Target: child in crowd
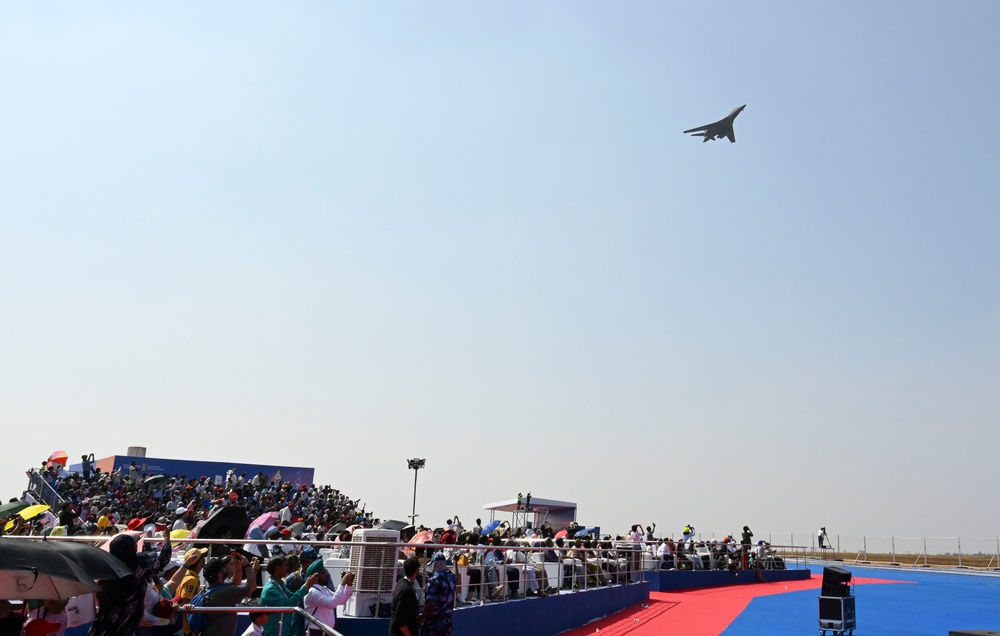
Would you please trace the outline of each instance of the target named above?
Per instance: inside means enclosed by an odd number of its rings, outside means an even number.
[[[261,636],[264,625],[268,622],[269,614],[265,612],[251,612],[249,615],[251,622],[247,629],[243,632],[242,636]]]

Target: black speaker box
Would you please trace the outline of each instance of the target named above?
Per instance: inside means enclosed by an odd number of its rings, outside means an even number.
[[[849,585],[852,578],[852,573],[842,568],[832,567],[825,567],[823,573],[822,590],[821,595],[827,597],[845,597],[850,595],[850,589]]]

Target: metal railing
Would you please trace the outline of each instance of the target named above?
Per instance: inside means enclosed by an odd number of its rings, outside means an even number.
[[[177,608],[180,613],[232,613],[297,614],[309,623],[315,626],[329,636],[344,636],[340,632],[324,623],[311,614],[300,607],[272,607],[250,606],[210,607],[198,607],[186,605]],[[278,621],[278,636],[282,636],[284,621]]]
[[[54,510],[60,510],[65,501],[62,497],[44,477],[38,472],[32,469],[27,472],[28,482],[28,486],[27,490],[33,493],[39,499],[50,506]]]
[[[835,560],[863,564],[882,564],[904,567],[932,567],[966,569],[990,571],[1000,570],[1000,537],[975,538],[965,537],[918,537],[853,535],[833,535],[824,542],[824,547],[820,548],[815,534],[809,534],[809,557],[818,560]],[[792,540],[797,536],[804,539],[808,534],[776,535],[781,537],[788,536]]]

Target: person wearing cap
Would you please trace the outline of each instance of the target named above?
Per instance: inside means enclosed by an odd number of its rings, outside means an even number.
[[[185,517],[189,512],[187,507],[178,508],[175,512],[176,520],[174,521],[171,529],[174,530],[182,529],[187,529],[187,524],[185,520]]]
[[[259,560],[255,558],[248,562],[245,557],[234,551],[231,555],[209,559],[205,565],[203,572],[208,588],[205,607],[232,607],[254,593],[257,588],[256,576],[260,567]],[[234,636],[237,628],[237,614],[233,612],[209,613],[206,628],[201,632],[201,636]],[[249,568],[246,584],[242,582],[245,568]],[[225,583],[228,578],[232,583]]]
[[[829,538],[825,527],[821,527],[817,533],[818,548],[825,549],[833,547],[829,545]]]
[[[67,600],[44,600],[41,606],[27,612],[27,621],[24,626],[25,634],[50,634],[54,636],[63,636],[67,627],[68,619],[66,610]]]
[[[100,513],[99,517],[96,523],[98,527],[102,532],[106,532],[108,528],[113,524],[110,518],[111,512],[110,508],[104,508]]]
[[[457,579],[454,573],[449,569],[447,560],[443,552],[436,552],[431,559],[432,575],[428,578],[425,591],[425,603],[423,612],[419,620],[421,636],[450,636],[452,629],[452,617],[457,584]]]
[[[694,526],[691,524],[689,524],[684,527],[682,535],[682,539],[685,544],[692,542],[696,534]]]
[[[262,590],[259,603],[260,607],[295,607],[300,605],[311,587],[318,582],[319,577],[316,573],[308,576],[303,587],[292,593],[283,582],[288,573],[288,566],[285,557],[279,555],[271,558],[267,564],[267,570],[271,578]],[[297,632],[293,631],[290,613],[272,613],[263,630],[264,636],[277,636],[280,623],[282,636],[305,636],[301,629]]]
[[[47,619],[42,618],[30,620],[24,623],[22,632],[23,636],[61,636],[65,633],[65,629],[58,624]]]
[[[208,552],[208,548],[190,548],[185,552],[184,561],[187,571],[179,586],[178,594],[181,605],[187,605],[198,593],[201,585],[200,574],[205,565],[205,557]],[[186,613],[183,618],[182,626],[185,634],[191,634]]]
[[[310,546],[306,546],[298,556],[299,568],[287,576],[285,580],[286,585],[290,591],[295,592],[302,586],[307,576],[310,566],[320,558],[318,553],[314,547]],[[292,555],[285,558],[288,560],[290,569],[292,566],[292,561],[296,556]]]
[[[304,599],[304,607],[307,612],[329,627],[335,628],[336,618],[336,607],[345,604],[353,592],[352,586],[355,576],[353,572],[347,572],[343,577],[336,591],[331,590],[328,586],[330,582],[329,572],[325,568],[322,559],[317,558],[308,568],[306,574],[308,575],[319,574],[319,581],[310,588]],[[324,631],[310,624],[309,631],[309,636],[323,636]]]

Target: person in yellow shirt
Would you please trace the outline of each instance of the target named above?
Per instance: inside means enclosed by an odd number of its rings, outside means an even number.
[[[99,517],[97,521],[97,526],[102,533],[106,533],[108,528],[112,525],[112,523],[109,517],[110,511],[108,508],[104,508],[101,512]]]
[[[205,558],[208,552],[208,548],[189,548],[184,555],[184,563],[188,570],[181,582],[180,587],[177,593],[180,598],[180,605],[187,605],[198,594],[201,586],[200,574],[206,563]],[[183,634],[191,634],[191,630],[188,624],[186,613],[183,619]]]

